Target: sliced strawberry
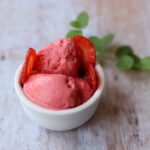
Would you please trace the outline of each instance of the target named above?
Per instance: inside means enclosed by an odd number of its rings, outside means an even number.
[[[86,37],[82,36],[76,36],[74,37],[73,38],[75,42],[76,47],[79,58],[81,61],[81,66],[85,66],[84,67],[88,65],[86,64],[92,64],[94,67],[96,63],[96,53],[95,49],[93,45]]]
[[[97,78],[95,68],[92,66],[94,65],[88,64],[86,70],[86,78],[92,89],[92,94],[96,91],[97,87]]]
[[[36,58],[36,52],[33,48],[29,48],[27,52],[23,66],[23,67],[20,77],[20,83],[22,86],[32,73],[33,72],[33,68],[35,64]]]
[[[90,85],[92,89],[92,94],[96,91],[97,87],[97,78],[95,70],[95,67],[94,69],[96,62],[96,51],[93,45],[86,37],[82,36],[77,36],[73,37],[73,38],[75,42],[77,53],[80,61],[79,76],[81,77],[85,77],[87,81]]]

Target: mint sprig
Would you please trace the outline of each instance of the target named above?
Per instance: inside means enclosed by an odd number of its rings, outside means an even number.
[[[116,57],[119,58],[125,55],[130,55],[128,56],[133,55],[133,51],[131,47],[127,45],[123,45],[125,46],[121,46],[117,49],[116,53]]]
[[[71,30],[67,33],[66,37],[69,38],[79,35],[82,35],[82,31],[80,30]]]
[[[134,59],[132,57],[127,55],[122,55],[124,56],[119,57],[117,64],[116,64],[119,69],[124,70],[129,70],[133,67],[134,63]]]
[[[106,50],[107,46],[113,41],[114,35],[112,34],[107,34],[107,35],[101,38],[99,38],[95,36],[90,36],[89,39],[93,44],[95,47],[97,52],[100,53]]]
[[[77,19],[71,22],[70,23],[71,26],[75,28],[83,29],[84,28],[88,25],[89,17],[87,13],[88,12],[83,11],[85,12],[81,12],[77,17]]]
[[[66,37],[70,38],[71,37],[78,36],[76,35],[81,35],[83,34],[83,30],[86,26],[87,27],[89,20],[89,16],[87,12],[84,11],[82,12],[77,16],[76,20],[70,22],[70,25],[74,28],[70,30],[66,35]],[[89,39],[93,44],[94,45],[97,52],[97,53],[101,53],[101,52],[105,51],[108,46],[112,41],[114,37],[114,35],[113,34],[109,34],[101,38],[94,36],[90,36]]]
[[[150,56],[147,56],[143,58],[140,58],[134,51],[131,47],[127,45],[123,45],[123,46],[118,47],[116,51],[115,50],[116,62],[117,62],[116,65],[119,69],[124,70],[131,70],[135,69],[142,70],[149,70],[150,72]],[[111,57],[104,54],[104,53],[108,51],[108,47],[110,43],[111,44],[114,38],[114,34],[107,34],[106,36],[99,38],[101,37],[94,36],[90,36],[89,39],[94,46],[96,50],[97,58],[97,60],[106,59],[108,59],[115,60]],[[87,27],[89,20],[89,16],[87,12],[83,11],[77,16],[76,20],[70,22],[70,26],[71,25],[73,29],[72,29],[67,33],[66,37],[72,37],[83,34],[83,30],[86,26]]]
[[[140,60],[136,65],[137,70],[138,69],[145,70],[150,70],[150,56],[146,56],[148,57],[143,57],[145,58],[141,59]]]
[[[129,70],[133,69],[144,70],[150,70],[150,56],[148,56],[142,59],[134,53],[133,49],[129,46],[122,46],[118,48],[116,52],[117,64],[118,67],[123,70]],[[125,59],[121,59],[124,58],[129,58],[130,56],[130,60],[128,59],[129,60]],[[127,68],[123,66],[129,66],[131,67],[127,67]],[[131,58],[133,62],[132,64],[131,62]]]
[[[82,12],[77,16],[76,20],[70,22],[70,25],[74,28],[69,31],[68,32],[66,35],[67,38],[73,37],[78,35],[82,35],[83,31],[82,32],[83,28],[84,28],[88,25],[89,17],[87,13],[87,12],[84,11]]]

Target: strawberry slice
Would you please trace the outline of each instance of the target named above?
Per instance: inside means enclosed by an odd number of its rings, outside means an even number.
[[[22,86],[32,73],[33,72],[33,68],[35,64],[36,58],[36,52],[33,48],[29,48],[27,52],[23,66],[23,67],[20,77],[20,83]]]
[[[95,69],[93,65],[89,64],[88,63],[86,70],[86,78],[92,89],[92,94],[96,91],[97,87],[97,78]]]
[[[96,63],[96,53],[95,49],[93,45],[86,37],[82,36],[76,36],[74,37],[73,38],[75,42],[76,47],[79,58],[81,60],[81,64],[84,68],[87,64],[92,64],[94,67]]]
[[[86,37],[82,36],[76,36],[72,38],[74,39],[77,52],[80,62],[79,75],[81,77],[85,77],[87,81],[90,85],[92,89],[92,94],[96,91],[97,87],[97,78],[95,70],[95,67],[94,69],[96,62],[96,51],[94,46],[93,45]]]

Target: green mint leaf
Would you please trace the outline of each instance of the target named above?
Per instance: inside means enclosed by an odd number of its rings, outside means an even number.
[[[134,61],[132,57],[131,56],[127,56],[125,55],[121,57],[118,59],[117,67],[122,70],[129,70],[133,67],[134,63]]]
[[[135,61],[134,62],[133,68],[137,68],[137,64],[140,62],[140,58],[135,54],[134,55],[133,49],[129,46],[125,45],[120,47],[119,47],[116,52],[116,56],[118,59],[122,57],[123,56],[128,56],[133,57],[131,58]]]
[[[82,31],[80,30],[71,30],[67,33],[66,37],[69,38],[79,35],[82,35]]]
[[[141,59],[139,58],[140,57],[135,54],[131,54],[130,56],[134,59],[134,65],[135,65],[140,62]]]
[[[101,38],[99,38],[95,36],[93,36],[89,37],[89,39],[93,44],[95,47],[97,52],[103,52],[112,41],[114,37],[114,35],[113,34],[109,34]]]
[[[131,47],[129,46],[122,46],[118,48],[116,52],[116,57],[119,58],[125,55],[130,55],[128,56],[133,55],[133,51]]]
[[[101,39],[100,51],[104,51],[107,47],[112,41],[114,37],[114,35],[113,34],[109,34],[107,35],[102,38]]]
[[[97,52],[99,52],[101,48],[101,41],[98,37],[92,36],[90,37],[89,38],[90,42],[91,41],[95,48]]]
[[[70,23],[71,26],[77,28],[84,28],[88,25],[89,17],[87,13],[88,12],[83,11],[85,12],[81,12],[78,16],[76,20],[71,22]]]
[[[81,26],[80,22],[76,21],[72,21],[71,23],[70,21],[70,25],[73,27],[77,28],[81,28]]]
[[[144,70],[150,70],[150,56],[148,56],[144,58],[139,61],[139,63],[137,63],[136,68]]]
[[[92,43],[93,42],[96,40],[100,40],[101,39],[95,36],[90,36],[89,39]]]
[[[102,40],[106,43],[108,44],[111,43],[114,37],[114,34],[111,33],[106,35],[102,38],[100,39]]]
[[[86,27],[88,25],[89,17],[87,13],[88,12],[81,12],[78,17],[77,19],[80,23],[82,26],[82,28]]]

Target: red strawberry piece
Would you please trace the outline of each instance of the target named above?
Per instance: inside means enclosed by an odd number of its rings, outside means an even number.
[[[93,65],[89,64],[88,63],[86,70],[86,77],[87,81],[90,85],[92,89],[92,94],[96,91],[97,87],[97,77],[95,69]]]
[[[33,48],[29,48],[27,52],[23,66],[23,67],[20,77],[20,83],[22,86],[25,82],[34,71],[33,70],[36,60],[36,52]]]
[[[82,67],[88,66],[86,65],[88,64],[92,64],[94,67],[96,63],[96,53],[95,49],[93,45],[86,37],[82,36],[76,36],[74,37],[73,38],[75,42],[76,47],[79,58],[81,62],[80,62]]]
[[[96,51],[93,45],[86,37],[82,36],[77,36],[73,37],[73,38],[75,42],[77,53],[80,61],[80,65],[81,67],[79,69],[79,76],[83,77],[84,75],[87,81],[90,85],[92,89],[92,94],[96,91],[97,87],[97,78],[95,68],[94,69],[96,62]]]

